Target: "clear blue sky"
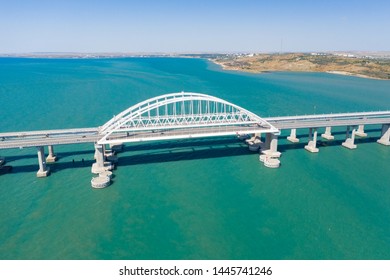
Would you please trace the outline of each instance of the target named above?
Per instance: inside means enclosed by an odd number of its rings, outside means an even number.
[[[390,0],[345,1],[341,0],[289,0],[235,0],[103,0],[0,0],[0,53],[41,52],[232,52],[236,51],[261,52],[284,51],[304,51],[351,50],[390,51]]]

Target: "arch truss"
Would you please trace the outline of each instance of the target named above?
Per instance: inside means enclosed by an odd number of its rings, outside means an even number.
[[[218,136],[241,134],[246,134],[268,132],[278,132],[278,130],[266,121],[255,114],[234,104],[213,96],[203,94],[182,92],[162,95],[152,98],[139,103],[127,109],[115,116],[105,124],[99,128],[99,133],[102,137],[97,144],[108,144],[169,139],[175,139]]]

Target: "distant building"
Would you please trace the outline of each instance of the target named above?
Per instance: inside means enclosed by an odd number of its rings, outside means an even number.
[[[330,54],[326,53],[318,53],[314,52],[310,54],[313,56],[326,56]]]

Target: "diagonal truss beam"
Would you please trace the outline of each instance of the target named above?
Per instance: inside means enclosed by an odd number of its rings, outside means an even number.
[[[185,138],[202,131],[199,135],[213,136],[213,131],[216,136],[223,132],[227,135],[237,133],[240,131],[258,131],[277,132],[278,130],[266,121],[253,113],[241,107],[216,97],[208,95],[196,93],[188,93],[182,92],[163,95],[143,101],[125,110],[116,116],[99,128],[99,134],[103,136],[98,143],[102,144],[117,141],[119,134],[122,142],[129,142],[136,141],[138,134],[138,139],[144,139],[148,132],[155,133],[156,130],[160,132]],[[169,135],[159,136],[165,139]],[[124,132],[126,136],[123,137]]]

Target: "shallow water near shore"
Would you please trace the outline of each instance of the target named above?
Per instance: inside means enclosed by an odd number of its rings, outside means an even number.
[[[340,146],[345,134],[344,128],[334,129],[336,140],[331,142],[319,139],[319,154],[310,154],[302,148],[307,141],[307,130],[297,130],[301,143],[292,144],[285,140],[289,131],[283,132],[279,145],[282,166],[278,169],[267,169],[259,162],[257,153],[250,152],[245,144],[232,137],[128,144],[119,156],[119,166],[114,172],[113,184],[106,189],[96,190],[90,187],[93,144],[55,146],[60,161],[50,165],[52,172],[48,178],[35,178],[38,167],[35,149],[0,150],[0,154],[14,167],[12,173],[0,176],[0,259],[390,259],[390,148],[377,144],[381,126],[368,126],[368,138],[355,140],[359,148],[352,151]],[[116,114],[140,101],[162,94],[182,91],[203,93],[217,96],[247,109],[263,117],[267,116],[346,112],[390,109],[390,82],[318,73],[277,73],[255,74],[225,71],[206,60],[177,58],[75,59],[8,59],[0,59],[1,132],[46,129],[100,126]]]

